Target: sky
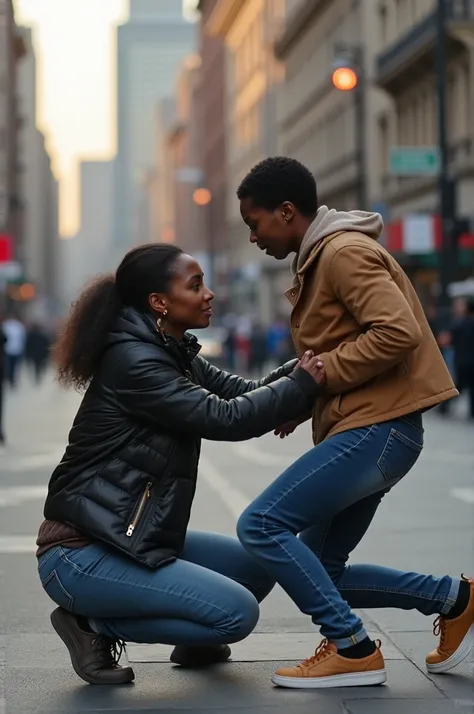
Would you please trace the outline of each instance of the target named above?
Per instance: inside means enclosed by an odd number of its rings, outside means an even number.
[[[109,159],[115,154],[116,138],[114,115],[115,100],[115,26],[126,20],[128,4],[127,0],[14,0],[16,23],[34,27],[34,38],[38,77],[38,106],[37,125],[47,135],[48,147],[54,159],[54,170],[60,181],[60,230],[64,238],[78,231],[79,205],[77,159]],[[184,0],[192,6],[194,0]]]

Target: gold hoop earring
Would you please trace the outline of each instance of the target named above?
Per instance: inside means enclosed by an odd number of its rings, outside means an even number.
[[[157,326],[157,330],[161,332],[162,330],[162,323],[165,319],[167,314],[167,310],[165,309],[161,315],[158,318],[156,322]]]

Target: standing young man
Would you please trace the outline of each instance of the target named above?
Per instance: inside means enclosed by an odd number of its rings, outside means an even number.
[[[447,672],[468,656],[474,640],[474,580],[430,576],[371,565],[346,565],[348,558],[366,532],[384,495],[413,467],[423,448],[422,412],[457,395],[451,379],[413,287],[396,260],[377,242],[383,227],[380,215],[360,211],[340,212],[318,205],[316,186],[312,173],[293,158],[269,158],[253,168],[238,188],[242,217],[250,231],[250,242],[280,261],[295,252],[293,286],[286,294],[292,305],[291,330],[298,355],[309,349],[321,357],[326,373],[325,390],[317,399],[312,413],[314,447],[288,468],[244,512],[238,522],[238,534],[243,546],[265,566],[304,613],[310,616],[325,638],[314,655],[297,666],[278,670],[272,678],[277,685],[296,688],[370,685],[386,682],[384,660],[378,644],[372,641],[352,608],[394,607],[417,610],[426,615],[438,615],[434,630],[441,635],[439,646],[426,657],[427,669],[433,673]],[[298,424],[288,424],[279,429],[281,437],[291,433]]]

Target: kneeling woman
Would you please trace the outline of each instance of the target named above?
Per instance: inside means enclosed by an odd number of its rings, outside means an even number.
[[[204,284],[202,271],[195,260],[173,245],[151,244],[129,251],[114,275],[97,278],[79,298],[53,351],[62,385],[87,389],[71,430],[65,455],[52,475],[38,539],[38,569],[43,588],[59,607],[51,614],[52,625],[68,648],[75,672],[89,683],[126,683],[134,679],[133,669],[117,664],[124,641],[175,645],[171,661],[189,666],[221,661],[230,655],[228,644],[243,639],[252,631],[259,617],[258,604],[273,587],[273,580],[244,551],[238,541],[217,534],[186,531],[195,491],[201,439],[237,441],[257,437],[302,414],[315,399],[322,364],[310,354],[283,366],[258,383],[224,373],[200,358],[197,340],[185,331],[209,326],[213,294]]]

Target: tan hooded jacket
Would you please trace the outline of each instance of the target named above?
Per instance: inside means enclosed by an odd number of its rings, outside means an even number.
[[[294,285],[286,294],[293,306],[291,317],[291,330],[298,356],[308,349],[320,354],[325,366],[328,385],[316,402],[313,413],[313,438],[315,443],[342,431],[388,420],[431,407],[458,394],[411,282],[395,259],[377,241],[384,226],[380,214],[359,211],[341,212],[322,206],[307,232],[293,264]]]

